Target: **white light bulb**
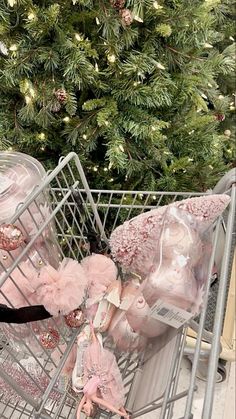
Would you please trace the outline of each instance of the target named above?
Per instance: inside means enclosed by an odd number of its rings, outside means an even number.
[[[13,52],[16,51],[17,51],[18,48],[16,44],[12,44],[9,48],[9,50]]]
[[[41,147],[40,150],[43,151],[45,150],[45,147]]]
[[[82,40],[82,36],[81,38],[80,34],[76,33],[75,36],[75,38],[77,41],[81,41]]]
[[[32,103],[31,102],[32,100],[30,96],[26,95],[25,98],[26,104]]]
[[[43,132],[38,135],[39,139],[44,140],[45,138],[45,134]]]
[[[63,121],[66,123],[68,123],[70,120],[71,119],[67,116],[63,118]]]
[[[107,172],[108,170],[108,168],[106,166],[103,170],[105,171],[103,172]]]
[[[8,151],[12,151],[13,149],[14,148],[10,147],[9,146]]]
[[[206,42],[204,45],[204,47],[209,49],[213,48],[213,45],[210,44]]]
[[[124,147],[121,145],[119,145],[119,149],[123,152],[124,152]]]
[[[114,180],[112,177],[109,181],[109,182],[113,182]]]
[[[232,36],[230,36],[229,39],[230,40],[234,42],[234,37]]]
[[[95,166],[93,169],[93,171],[97,172],[98,170],[99,169]]]
[[[36,16],[33,12],[30,12],[28,15],[28,20],[34,20]]]
[[[236,109],[235,106],[231,106],[228,108],[232,111],[234,111]]]
[[[108,61],[112,63],[114,63],[116,60],[116,56],[113,54],[109,54],[107,57]]]
[[[152,195],[152,199],[155,200],[158,198],[154,195],[153,197]]]
[[[100,23],[99,19],[98,18],[97,16],[96,18],[95,21],[96,19],[96,24],[99,25]]]
[[[218,98],[218,99],[223,100],[224,98],[224,96],[223,95],[219,95]]]
[[[136,82],[134,82],[133,85],[135,87],[139,84]]]
[[[207,100],[209,98],[203,93],[201,93],[201,97]]]
[[[110,122],[106,121],[103,123],[107,126],[110,124],[108,123]]]
[[[83,134],[82,138],[86,140],[87,139],[87,135],[85,134]]]
[[[35,97],[35,90],[31,87],[29,90],[30,95],[33,97]]]
[[[161,63],[158,63],[156,64],[157,68],[158,68],[162,70],[166,69],[165,68]]]
[[[156,131],[157,128],[155,126],[151,126],[151,130],[154,131]]]
[[[95,67],[95,71],[98,72],[99,72],[98,64],[96,62]]]
[[[153,4],[153,6],[156,10],[161,9],[164,7],[160,5],[159,5],[157,1],[154,1]]]

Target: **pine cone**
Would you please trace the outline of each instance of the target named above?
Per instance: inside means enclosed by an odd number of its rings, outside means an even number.
[[[67,92],[63,89],[59,89],[55,91],[55,95],[58,100],[60,103],[64,103],[67,99]]]
[[[110,0],[110,2],[113,8],[114,7],[116,9],[121,9],[123,8],[125,4],[125,0]]]
[[[133,16],[130,10],[128,9],[123,9],[119,11],[119,13],[121,17],[122,21],[125,26],[128,26],[132,24],[133,20]]]

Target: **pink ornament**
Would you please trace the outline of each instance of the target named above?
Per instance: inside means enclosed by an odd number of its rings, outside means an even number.
[[[187,225],[178,223],[171,223],[165,226],[164,230],[161,237],[162,251],[163,256],[168,259],[175,260],[179,266],[185,266],[189,261],[192,266],[196,266],[202,254],[202,250],[203,246],[199,236],[195,230],[189,228]]]
[[[149,306],[143,296],[144,295],[139,295],[135,300],[132,305],[128,310],[126,314],[127,319],[132,329],[136,332],[138,332],[143,335],[149,337],[155,337],[160,335],[168,329],[167,325],[155,319],[151,318],[151,311]]]
[[[68,314],[69,315],[64,316],[65,322],[66,323],[68,327],[73,328],[78,328],[84,323],[85,319],[83,312],[79,309],[77,309]]]
[[[39,340],[42,345],[45,349],[55,349],[57,346],[59,342],[60,336],[59,338],[59,333],[54,329],[49,329],[49,330],[44,332],[40,335]]]
[[[127,352],[138,351],[142,351],[145,347],[147,343],[147,338],[143,337],[138,333],[133,330],[130,325],[124,312],[118,309],[112,320],[109,328],[108,333],[113,338],[114,342],[119,350]]]
[[[14,225],[10,224],[2,224],[0,227],[0,249],[7,251],[11,251],[16,249],[20,247],[20,246],[24,241],[24,237],[20,229]]]
[[[196,280],[192,272],[189,268],[176,268],[172,265],[171,267],[167,260],[162,266],[150,275],[146,284],[143,290],[143,294],[150,307],[159,299],[174,305],[179,308],[186,310],[190,309],[196,298],[197,294],[197,285]]]

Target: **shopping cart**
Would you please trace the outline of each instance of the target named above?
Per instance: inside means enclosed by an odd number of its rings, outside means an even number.
[[[23,216],[27,213],[35,224],[38,231],[1,277],[0,287],[8,279],[12,279],[13,270],[24,260],[28,259],[31,264],[36,263],[31,257],[33,249],[37,251],[37,240],[44,240],[46,229],[56,227],[58,239],[56,245],[58,258],[71,257],[80,260],[88,255],[92,237],[93,244],[102,252],[107,247],[109,235],[117,225],[143,212],[168,203],[185,198],[202,195],[201,193],[98,190],[90,190],[79,159],[75,153],[71,153],[66,157],[61,159],[55,170],[47,174],[42,184],[38,186],[26,202],[19,207],[11,222],[19,221],[23,225]],[[123,377],[127,394],[126,408],[134,418],[155,410],[157,419],[178,419],[174,412],[175,402],[181,399],[185,409],[182,419],[192,419],[192,405],[196,390],[196,376],[200,357],[207,354],[201,348],[202,340],[208,341],[208,335],[204,328],[211,277],[220,230],[223,226],[225,233],[225,246],[221,266],[219,291],[215,314],[214,330],[210,340],[210,348],[207,353],[208,361],[208,369],[202,419],[210,419],[212,410],[220,347],[220,341],[227,290],[227,281],[229,274],[229,261],[235,211],[235,185],[228,192],[231,196],[231,203],[227,213],[227,218],[221,217],[216,221],[212,253],[209,263],[209,272],[203,309],[198,323],[192,321],[191,327],[198,332],[194,351],[186,346],[187,327],[182,328],[165,346],[160,336],[156,341],[155,347],[148,351],[140,358],[134,355],[119,357],[118,361]],[[69,383],[60,382],[61,372],[78,334],[55,322],[54,327],[60,334],[60,345],[58,345],[56,357],[39,343],[37,333],[30,323],[22,327],[12,324],[1,330],[0,375],[2,383],[0,405],[0,418],[5,419],[22,419],[26,418],[57,419],[75,418],[78,401],[77,395],[73,392]],[[182,358],[185,353],[192,355],[192,368],[190,382],[187,389],[178,393],[178,385]],[[32,205],[36,205],[40,212],[39,197],[47,198],[50,194],[51,209],[47,217],[42,213],[43,221],[38,225],[31,211]],[[110,413],[99,410],[96,417],[111,417]],[[37,344],[42,354],[38,358],[32,342]],[[41,264],[45,263],[44,256],[39,254]],[[25,389],[21,382],[22,376],[27,384]],[[27,385],[35,390],[31,394],[27,389]],[[22,359],[30,361],[30,368]],[[45,322],[41,322],[42,328],[45,328]]]

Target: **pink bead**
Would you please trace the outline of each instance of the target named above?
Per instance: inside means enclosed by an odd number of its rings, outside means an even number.
[[[7,251],[11,251],[16,249],[20,247],[20,246],[24,241],[24,237],[20,229],[14,225],[10,224],[2,224],[0,227],[0,249]]]
[[[66,323],[68,327],[73,328],[78,328],[84,323],[85,319],[83,312],[79,309],[77,309],[68,314],[69,315],[64,316],[65,322]]]
[[[40,342],[45,349],[55,349],[59,342],[60,336],[59,338],[59,333],[54,329],[49,329],[49,330],[42,333],[39,338]]]

